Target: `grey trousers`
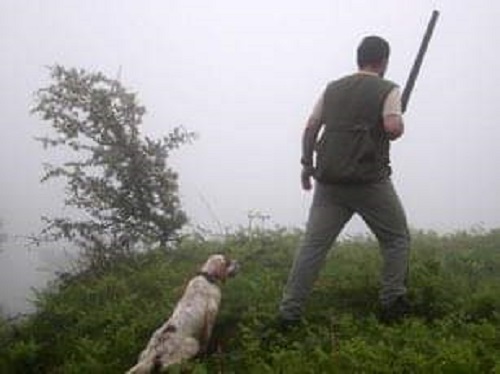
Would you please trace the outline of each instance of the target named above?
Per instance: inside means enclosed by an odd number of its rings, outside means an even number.
[[[283,294],[280,306],[281,318],[292,319],[300,318],[307,298],[325,261],[326,255],[343,228],[355,213],[359,214],[376,237],[380,245],[383,262],[380,296],[380,303],[386,306],[400,296],[406,294],[406,281],[408,268],[410,237],[405,214],[403,208],[390,179],[375,183],[363,185],[330,185],[316,184],[305,235],[295,257]]]

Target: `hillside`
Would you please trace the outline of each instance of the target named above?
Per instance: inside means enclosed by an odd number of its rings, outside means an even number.
[[[366,238],[356,238],[342,242],[331,253],[308,305],[305,325],[285,335],[265,327],[272,321],[300,233],[276,230],[267,232],[230,234],[222,241],[193,238],[186,239],[173,251],[156,250],[116,264],[113,268],[101,273],[88,272],[77,275],[62,275],[49,290],[38,293],[36,302],[38,313],[12,326],[3,321],[0,325],[0,373],[122,373],[133,364],[152,332],[170,314],[186,283],[209,254],[222,251],[242,262],[240,275],[224,284],[222,305],[213,338],[211,353],[171,372],[221,373],[500,373],[500,230],[483,233],[460,233],[444,236],[428,233],[414,233],[410,276],[411,298],[415,306],[413,316],[400,325],[388,326],[379,324],[375,318],[379,262],[376,242]]]

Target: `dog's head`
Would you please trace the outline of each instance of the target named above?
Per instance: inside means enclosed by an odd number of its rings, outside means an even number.
[[[215,254],[210,256],[201,268],[200,273],[204,274],[208,276],[216,281],[224,282],[226,278],[232,277],[237,273],[239,269],[239,263],[235,260],[230,260],[225,256],[221,254]]]

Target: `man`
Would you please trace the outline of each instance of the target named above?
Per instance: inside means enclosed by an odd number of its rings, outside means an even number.
[[[406,281],[408,268],[410,238],[404,211],[390,178],[389,142],[402,136],[404,128],[402,117],[400,90],[395,84],[383,78],[388,64],[390,48],[385,40],[376,36],[370,36],[363,39],[357,51],[358,72],[330,83],[314,108],[303,133],[302,171],[301,180],[303,189],[308,190],[312,188],[311,177],[316,179],[314,194],[304,238],[294,260],[280,306],[280,321],[284,327],[293,325],[300,321],[306,299],[311,290],[330,248],[345,225],[355,213],[359,214],[376,237],[380,245],[383,262],[380,296],[381,321],[388,322],[399,320],[408,312]],[[319,130],[323,130],[318,142]]]

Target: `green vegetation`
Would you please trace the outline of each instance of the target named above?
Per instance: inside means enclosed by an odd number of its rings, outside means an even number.
[[[40,235],[34,238],[35,242],[65,240],[79,247],[84,266],[96,267],[114,261],[121,256],[126,256],[138,246],[149,247],[159,243],[163,246],[177,237],[177,233],[188,220],[181,208],[178,193],[177,173],[169,166],[169,156],[176,149],[193,139],[194,134],[178,127],[161,140],[141,136],[140,129],[146,109],[140,104],[135,93],[130,92],[117,80],[110,79],[101,73],[89,73],[82,69],[68,69],[57,65],[50,68],[52,81],[50,85],[37,91],[32,111],[51,127],[51,134],[37,139],[47,148],[54,148],[70,159],[63,162],[44,165],[45,172],[41,181],[59,180],[65,183],[65,200],[66,213],[73,212],[69,216],[43,217],[45,225]]]
[[[379,259],[376,242],[366,238],[346,240],[332,251],[308,305],[305,325],[284,335],[265,327],[272,321],[300,234],[279,229],[250,236],[240,233],[229,235],[222,241],[191,237],[182,241],[175,250],[154,250],[118,261],[106,271],[86,271],[76,275],[62,274],[49,289],[38,293],[36,299],[38,313],[13,325],[0,320],[0,373],[122,373],[132,365],[154,329],[170,314],[186,283],[209,253],[222,251],[242,262],[241,273],[224,286],[223,299],[210,353],[171,372],[219,373],[500,373],[500,230],[483,233],[460,233],[444,236],[431,233],[414,233],[411,275],[411,298],[415,305],[415,314],[400,325],[388,326],[379,324],[376,319]]]

